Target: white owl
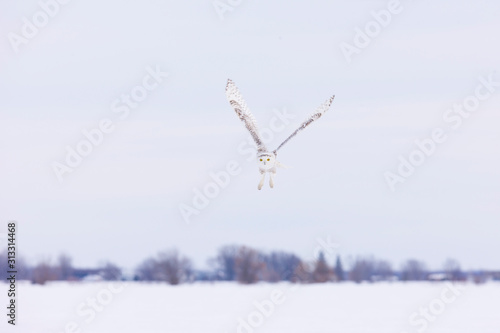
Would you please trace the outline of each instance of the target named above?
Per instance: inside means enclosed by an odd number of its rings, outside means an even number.
[[[273,177],[275,176],[277,167],[285,167],[276,160],[278,150],[299,132],[305,128],[314,121],[320,118],[329,108],[335,96],[333,96],[317,108],[312,115],[305,120],[292,134],[273,151],[271,152],[266,148],[259,133],[256,121],[254,117],[248,108],[242,96],[232,80],[228,80],[226,88],[226,95],[229,102],[236,112],[239,118],[244,122],[245,126],[250,133],[257,146],[257,160],[262,177],[257,188],[261,190],[265,180],[266,173],[270,174],[269,184],[272,189],[274,186]]]

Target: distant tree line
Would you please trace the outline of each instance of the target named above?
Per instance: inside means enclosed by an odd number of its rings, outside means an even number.
[[[21,257],[16,258],[15,268],[17,272],[16,277],[17,280],[29,280],[33,283],[42,285],[51,281],[79,281],[83,279],[108,280],[118,280],[122,278],[122,270],[117,266],[109,262],[105,263],[100,267],[88,269],[77,268],[73,267],[71,258],[65,254],[61,254],[54,263],[48,259],[43,259],[33,266],[28,265]],[[8,275],[7,256],[6,251],[0,254],[0,278],[5,279]]]
[[[246,246],[230,245],[219,248],[215,256],[208,261],[210,269],[204,270],[195,270],[191,261],[174,249],[161,252],[142,261],[132,274],[125,275],[117,265],[107,262],[96,268],[86,269],[73,267],[71,258],[64,254],[60,255],[54,263],[49,260],[42,260],[33,266],[29,266],[21,259],[17,259],[16,267],[18,271],[17,278],[21,280],[29,280],[37,284],[44,284],[49,281],[116,280],[124,279],[149,282],[163,282],[173,285],[196,281],[236,281],[242,284],[251,284],[259,282],[271,282],[288,281],[294,283],[321,283],[351,281],[356,283],[386,281],[441,281],[445,280],[456,281],[470,280],[480,283],[490,280],[500,280],[500,272],[489,272],[485,271],[463,272],[458,261],[451,259],[447,259],[440,270],[431,272],[423,262],[413,259],[405,261],[396,271],[388,261],[377,259],[371,256],[357,257],[348,261],[346,268],[339,255],[331,266],[322,252],[314,260],[306,261],[294,254],[282,251],[263,252]],[[0,254],[0,277],[5,278],[7,270],[7,257],[5,252]]]

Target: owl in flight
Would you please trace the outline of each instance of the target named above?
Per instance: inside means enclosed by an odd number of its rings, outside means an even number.
[[[275,176],[277,167],[285,167],[276,160],[278,150],[290,140],[294,136],[313,122],[321,117],[329,108],[335,96],[333,96],[317,108],[312,115],[308,118],[283,142],[273,151],[271,152],[266,148],[259,133],[256,121],[253,115],[248,108],[242,96],[232,80],[228,80],[226,88],[226,97],[240,119],[250,133],[257,146],[257,160],[262,177],[257,188],[261,190],[265,180],[266,173],[270,174],[269,184],[272,189],[274,186],[273,177]]]

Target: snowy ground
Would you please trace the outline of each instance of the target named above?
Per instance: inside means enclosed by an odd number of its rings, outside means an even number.
[[[427,283],[329,284],[308,285],[274,284],[264,284],[245,286],[229,283],[183,285],[175,287],[162,284],[146,284],[140,283],[114,284],[100,283],[55,283],[45,286],[37,286],[25,283],[18,284],[17,326],[7,325],[4,313],[0,325],[2,332],[50,333],[73,332],[106,333],[166,333],[226,333],[233,332],[250,333],[254,332],[271,333],[316,333],[351,332],[368,333],[372,332],[389,333],[437,332],[444,333],[500,333],[500,283],[491,283],[483,285],[463,284]],[[2,304],[6,304],[6,284],[0,284]]]

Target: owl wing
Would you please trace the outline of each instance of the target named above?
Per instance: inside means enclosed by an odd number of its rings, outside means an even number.
[[[295,130],[292,134],[275,149],[274,152],[275,153],[292,138],[295,136],[313,122],[321,117],[329,108],[334,99],[335,96],[332,96],[331,98],[326,101],[315,110],[312,115],[305,120],[300,126],[299,128]]]
[[[257,123],[253,115],[248,108],[242,96],[232,80],[229,79],[227,83],[226,90],[226,97],[240,119],[240,120],[244,122],[245,126],[250,133],[257,146],[258,153],[267,152],[267,150],[259,133]]]

